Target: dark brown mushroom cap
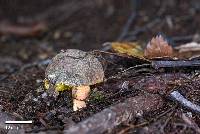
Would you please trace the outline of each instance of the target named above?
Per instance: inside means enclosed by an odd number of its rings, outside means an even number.
[[[97,83],[102,82],[104,77],[104,73],[102,65],[95,56],[86,52],[80,50],[74,49],[68,49],[65,51],[61,52],[55,56],[52,60],[52,64],[51,62],[46,69],[45,75],[48,80],[52,83],[54,84],[63,83],[70,86],[90,85],[93,85]]]

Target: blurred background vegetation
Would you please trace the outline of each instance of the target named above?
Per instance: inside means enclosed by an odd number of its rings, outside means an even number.
[[[25,62],[29,62],[33,60],[44,59],[53,56],[54,54],[62,49],[71,48],[76,48],[85,50],[98,49],[103,49],[102,43],[106,42],[117,41],[140,41],[145,43],[151,39],[151,38],[159,33],[165,34],[175,45],[180,43],[194,40],[198,41],[200,25],[200,1],[196,0],[170,0],[166,1],[160,0],[91,0],[84,1],[76,0],[61,0],[57,1],[51,0],[42,0],[38,1],[30,0],[0,0],[0,56],[16,57]]]

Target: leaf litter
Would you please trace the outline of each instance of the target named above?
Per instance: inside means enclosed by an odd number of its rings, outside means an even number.
[[[150,64],[147,66],[142,66],[144,64],[150,63],[154,61],[153,59],[149,60],[142,60],[136,56],[134,61],[134,55],[129,56],[125,55],[111,53],[109,52],[101,52],[95,51],[96,54],[104,63],[106,77],[111,77],[111,78],[106,80],[104,83],[98,84],[91,88],[96,89],[90,97],[87,108],[77,112],[73,112],[71,102],[72,99],[69,92],[66,91],[61,94],[57,100],[48,96],[44,91],[43,86],[41,86],[42,82],[38,80],[38,75],[35,73],[37,72],[41,75],[41,80],[44,76],[44,67],[31,67],[23,70],[23,72],[29,74],[29,71],[33,70],[37,70],[31,77],[38,81],[30,87],[23,85],[28,78],[24,75],[24,81],[19,82],[16,77],[21,77],[19,73],[14,74],[9,76],[8,80],[15,79],[18,81],[10,86],[15,89],[10,91],[15,95],[9,98],[16,104],[15,107],[5,110],[11,112],[15,112],[20,115],[25,119],[33,119],[34,123],[37,127],[32,129],[31,126],[25,129],[28,132],[33,132],[44,131],[44,128],[55,129],[66,129],[73,125],[74,123],[79,122],[90,117],[93,118],[93,114],[97,113],[110,106],[111,105],[123,102],[128,97],[132,97],[147,93],[159,94],[166,97],[166,98],[170,98],[170,93],[176,93],[172,90],[181,91],[181,95],[184,90],[190,90],[190,86],[194,86],[194,89],[198,89],[200,84],[198,84],[199,77],[198,76],[198,69],[194,69],[193,65],[190,69],[180,69],[172,64],[169,69],[164,66],[160,71],[149,67]],[[168,61],[165,56],[163,60],[161,56],[160,59],[156,59],[156,61]],[[23,89],[24,88],[23,92],[16,92],[19,87]],[[167,100],[162,100],[166,106],[169,105]],[[112,77],[110,76],[118,74],[118,77]],[[130,68],[139,65],[142,67]],[[70,121],[72,125],[67,125]],[[21,96],[16,96],[17,94],[21,94]],[[122,73],[119,73],[121,69]],[[153,108],[152,111],[156,111]],[[174,90],[177,88],[179,90]],[[97,91],[102,93],[97,93]],[[180,87],[184,87],[183,89]]]
[[[19,73],[11,74],[2,83],[2,90],[8,90],[13,95],[2,95],[8,98],[8,100],[4,98],[2,102],[4,111],[12,112],[17,110],[24,118],[32,118],[36,121],[34,126],[30,126],[25,130],[30,130],[30,132],[45,131],[56,129],[63,129],[63,126],[70,126],[89,117],[105,108],[109,108],[110,105],[126,100],[127,97],[137,96],[146,93],[145,89],[148,87],[148,92],[154,93],[158,93],[165,98],[167,93],[174,90],[175,85],[181,94],[196,104],[199,104],[199,72],[198,67],[191,66],[187,66],[183,68],[174,64],[178,62],[183,63],[180,59],[172,59],[164,57],[160,57],[156,60],[159,61],[160,67],[156,69],[151,67],[151,63],[155,60],[142,60],[132,56],[121,55],[117,56],[106,56],[102,54],[101,58],[105,58],[105,69],[107,77],[111,77],[104,84],[95,85],[93,88],[101,91],[104,96],[103,100],[95,98],[95,100],[87,103],[90,103],[89,110],[85,109],[76,113],[70,113],[69,109],[72,107],[67,103],[71,100],[69,93],[65,92],[60,96],[60,100],[54,100],[48,97],[43,91],[42,83],[45,66],[29,66],[29,68],[24,69]],[[198,114],[172,102],[164,99],[164,107],[153,112],[147,113],[143,116],[132,120],[123,126],[134,129],[132,131],[143,132],[157,132],[158,128],[162,128],[163,132],[173,132],[175,129],[177,133],[181,131],[184,132],[198,132],[199,117]],[[147,30],[143,29],[141,30],[146,34],[151,35]],[[194,123],[193,127],[187,125],[189,121]],[[56,123],[62,126],[62,128],[56,127]],[[155,91],[151,91],[155,87],[159,87]],[[118,73],[118,78],[112,76]],[[162,119],[154,118],[159,116],[159,114]],[[179,26],[184,32],[183,26]],[[195,63],[197,59],[195,58],[193,62]],[[142,87],[141,89],[140,80],[142,83]],[[62,99],[64,96],[69,98]],[[152,118],[155,121],[150,122]],[[181,115],[185,114],[186,118]],[[158,13],[162,15],[162,11]],[[26,112],[22,112],[24,108]],[[55,124],[51,123],[55,120]],[[132,59],[136,60],[133,63]],[[175,29],[179,32],[181,30]],[[148,65],[143,66],[144,63]],[[163,21],[160,21],[163,25]],[[156,32],[159,29],[155,29]],[[185,56],[182,53],[181,56]],[[147,82],[147,85],[143,84]],[[32,103],[34,107],[31,107]],[[166,109],[169,108],[169,111]],[[60,119],[62,119],[60,123]]]

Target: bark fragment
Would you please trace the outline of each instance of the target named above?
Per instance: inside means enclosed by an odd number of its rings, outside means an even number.
[[[90,134],[102,133],[106,131],[107,130],[111,130],[118,125],[122,123],[130,120],[134,118],[135,117],[144,115],[143,114],[143,113],[152,111],[161,107],[162,107],[163,103],[162,98],[158,95],[147,94],[143,94],[143,95],[130,98],[121,103],[119,103],[103,110],[102,112],[98,113],[91,117],[73,126],[66,130],[64,130],[64,133],[71,134],[75,134],[79,133],[84,134]]]

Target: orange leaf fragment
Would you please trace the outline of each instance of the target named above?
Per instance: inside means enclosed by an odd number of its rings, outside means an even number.
[[[144,53],[144,56],[149,59],[161,57],[173,57],[173,49],[164,38],[160,35],[158,37],[157,35],[154,39],[153,37],[152,40],[148,43]]]

